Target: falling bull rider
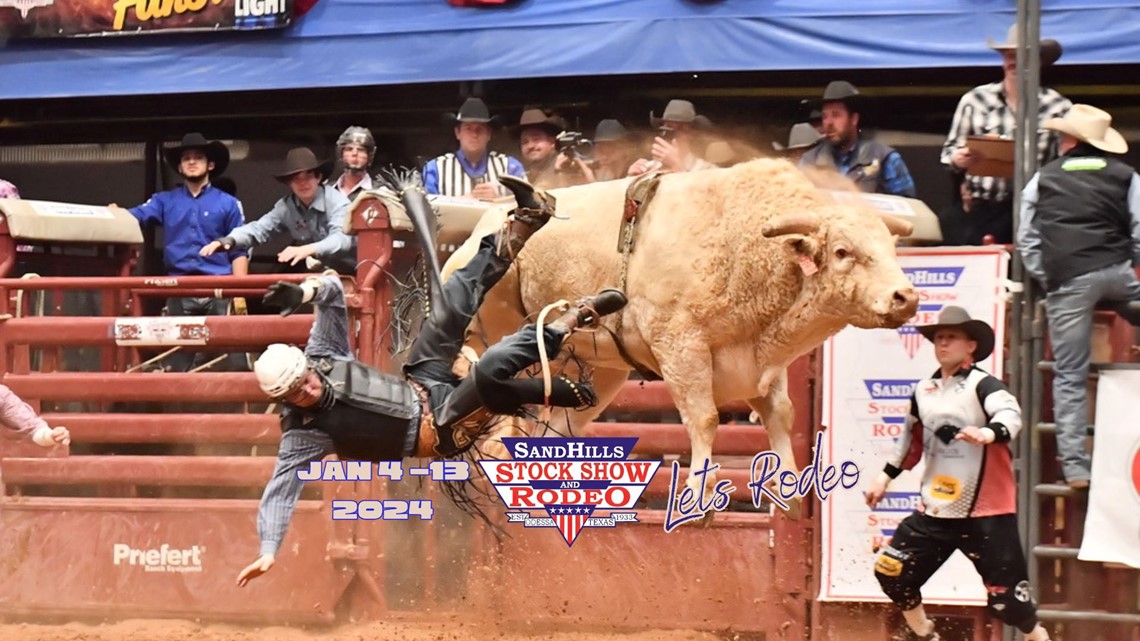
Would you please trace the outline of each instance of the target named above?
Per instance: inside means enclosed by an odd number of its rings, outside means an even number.
[[[473,260],[441,284],[432,231],[437,227],[430,207],[416,173],[387,173],[384,177],[391,189],[400,194],[432,271],[427,320],[413,344],[402,376],[386,374],[355,360],[350,351],[345,295],[339,278],[329,275],[311,278],[299,285],[283,282],[273,284],[263,301],[289,315],[308,302],[316,306],[315,318],[305,350],[282,344],[270,345],[253,367],[263,393],[285,406],[281,414],[282,436],[275,470],[262,496],[258,515],[260,556],[240,572],[237,582],[240,587],[271,569],[304,485],[297,472],[334,452],[339,458],[377,462],[416,457],[450,458],[464,454],[493,423],[496,416],[518,414],[526,404],[581,408],[595,405],[596,395],[589,384],[553,377],[548,397],[543,379],[514,379],[518,373],[540,361],[540,335],[548,358],[555,356],[571,330],[595,324],[601,317],[621,309],[627,300],[619,290],[606,290],[566,308],[565,314],[538,329],[533,323],[489,348],[462,380],[451,371],[463,344],[466,329],[482,302],[485,293],[499,281],[529,237],[543,227],[554,213],[554,198],[519,180],[502,176],[502,183],[514,193],[517,204],[503,228],[484,237]]]

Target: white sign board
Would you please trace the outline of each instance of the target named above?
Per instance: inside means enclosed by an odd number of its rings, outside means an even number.
[[[134,317],[116,318],[113,327],[113,336],[117,345],[131,347],[189,345],[206,345],[209,338],[209,330],[205,316],[164,316],[160,317]]]
[[[823,413],[821,422],[827,430],[827,465],[853,460],[862,470],[860,491],[838,492],[822,503],[821,600],[888,602],[873,573],[876,551],[887,543],[898,524],[918,506],[923,463],[902,474],[891,483],[884,501],[874,511],[865,506],[863,492],[884,465],[904,427],[913,384],[933,373],[938,367],[931,344],[913,326],[934,323],[944,306],[956,305],[995,327],[997,350],[978,366],[1000,378],[1005,324],[1005,292],[1009,255],[1002,248],[980,248],[965,249],[899,248],[899,263],[920,294],[919,311],[910,324],[896,330],[865,330],[848,327],[824,344]],[[962,552],[956,552],[922,589],[925,603],[984,606],[987,594],[977,573]]]
[[[1089,503],[1081,549],[1078,558],[1083,561],[1115,562],[1140,569],[1140,432],[1136,428],[1136,399],[1140,397],[1140,370],[1107,370],[1101,372],[1097,383],[1095,433]]]

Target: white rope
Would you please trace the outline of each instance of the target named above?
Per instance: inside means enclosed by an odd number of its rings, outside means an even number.
[[[546,315],[552,310],[564,306],[568,307],[569,303],[565,300],[559,300],[543,308],[539,314],[536,324],[537,341],[544,386],[544,403],[540,415],[540,421],[546,422],[550,420],[551,409],[550,398],[552,391],[552,382],[549,361],[545,348],[544,327]]]

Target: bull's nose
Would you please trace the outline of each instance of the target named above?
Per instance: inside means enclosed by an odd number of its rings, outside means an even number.
[[[896,290],[893,294],[892,301],[896,312],[905,312],[911,316],[917,311],[918,299],[917,291],[912,287]]]

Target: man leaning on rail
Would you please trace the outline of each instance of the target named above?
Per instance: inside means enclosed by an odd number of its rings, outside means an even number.
[[[348,319],[343,288],[338,277],[327,275],[308,279],[300,285],[280,282],[273,285],[263,300],[288,315],[305,303],[314,303],[316,315],[305,351],[282,344],[270,345],[253,367],[262,391],[285,406],[280,417],[283,431],[275,471],[263,494],[257,519],[261,543],[259,558],[241,571],[236,582],[242,587],[271,568],[304,485],[296,473],[333,452],[340,458],[379,462],[414,457],[453,457],[468,451],[493,423],[495,415],[518,414],[524,404],[582,408],[595,405],[595,391],[587,384],[554,377],[548,398],[541,379],[514,379],[520,371],[540,361],[540,335],[533,323],[489,348],[462,380],[451,371],[462,347],[467,327],[489,290],[502,277],[529,237],[547,223],[554,212],[554,199],[522,181],[504,175],[501,183],[513,191],[518,204],[502,229],[484,237],[473,259],[441,285],[437,277],[429,292],[429,315],[410,352],[403,376],[385,374],[355,360],[349,348]],[[605,290],[568,308],[564,314],[541,328],[547,357],[553,357],[573,329],[591,325],[626,305],[625,296],[618,290]],[[400,194],[426,252],[437,246],[426,236],[434,227],[430,207],[416,175],[387,176],[391,188]]]

